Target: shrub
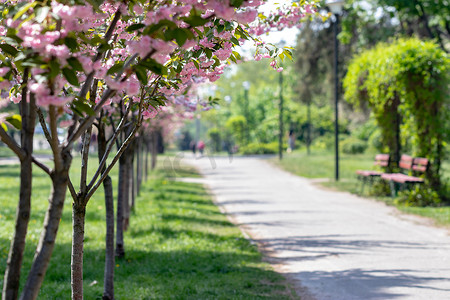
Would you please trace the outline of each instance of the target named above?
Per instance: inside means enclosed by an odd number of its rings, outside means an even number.
[[[364,141],[354,137],[351,137],[346,139],[341,143],[342,147],[342,151],[347,154],[357,154],[364,153],[368,146],[367,142]]]
[[[210,129],[209,129],[207,133],[209,139],[211,143],[212,149],[214,152],[218,152],[221,151],[222,147],[221,146],[221,134],[219,129],[215,127]]]
[[[368,141],[371,136],[378,130],[378,128],[374,120],[370,119],[369,121],[359,126],[353,131],[352,130],[352,135],[356,137],[361,140]]]
[[[334,147],[334,135],[332,134],[325,134],[325,135],[318,137],[313,141],[312,146],[316,149],[324,150],[327,149],[332,149],[330,148]]]
[[[240,147],[239,151],[240,153],[245,155],[260,154],[274,154],[278,153],[278,144],[277,142],[274,142],[270,143],[249,143],[248,145]],[[287,148],[287,144],[283,144],[283,150],[284,152]]]
[[[238,144],[242,145],[243,143],[244,145],[245,137],[245,132],[247,125],[247,121],[245,117],[240,115],[236,116],[234,116],[229,118],[226,123],[226,128],[232,133],[236,140]]]
[[[378,180],[373,183],[369,192],[370,195],[375,196],[391,196],[391,192],[390,188],[389,183],[383,180]]]
[[[403,204],[407,206],[418,206],[422,207],[427,206],[438,206],[441,202],[438,192],[434,191],[432,188],[422,185],[416,185],[413,189],[405,191],[401,191],[398,198],[395,201],[396,204]]]
[[[368,143],[371,147],[375,149],[379,152],[384,152],[385,145],[383,144],[382,140],[381,131],[378,129],[371,134],[369,138]]]

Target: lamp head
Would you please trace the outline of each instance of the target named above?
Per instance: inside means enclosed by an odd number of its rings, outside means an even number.
[[[326,3],[330,10],[333,14],[338,15],[342,13],[343,7],[345,3],[345,0],[327,0]]]

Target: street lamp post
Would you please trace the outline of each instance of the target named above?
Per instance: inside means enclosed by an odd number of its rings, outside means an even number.
[[[249,112],[248,114],[249,106],[249,95],[248,95],[250,87],[250,82],[246,81],[245,80],[242,84],[242,85],[244,89],[244,116],[246,120],[245,132],[245,136],[246,144],[250,143],[249,142],[250,137],[249,136],[249,123],[248,125],[249,119]]]
[[[282,160],[283,154],[283,137],[284,133],[283,118],[283,108],[284,110],[283,103],[283,72],[282,70],[279,74],[279,89],[280,87],[279,96],[279,133],[278,150],[279,160]]]
[[[338,41],[337,36],[338,34],[339,16],[342,12],[345,1],[343,0],[329,0],[325,2],[335,17],[334,28],[334,55],[335,89],[334,93],[335,97],[335,180],[338,181],[339,179],[339,144],[338,111],[338,105],[339,95],[338,91],[339,89],[338,66]]]

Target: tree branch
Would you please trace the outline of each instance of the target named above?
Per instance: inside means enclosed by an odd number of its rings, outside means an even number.
[[[89,154],[90,142],[91,138],[92,126],[87,129],[87,130],[83,136],[83,141],[81,169],[80,188],[80,193],[83,194],[86,192],[86,187],[88,164]]]
[[[139,121],[135,126],[130,134],[120,148],[114,157],[110,165],[106,168],[105,172],[103,172],[101,177],[94,186],[88,193],[86,197],[86,204],[92,196],[96,191],[105,179],[120,157],[135,137],[135,135],[139,127]]]
[[[70,176],[69,178],[68,187],[72,197],[74,201],[77,201],[78,197],[73,185],[73,184],[70,179]]]
[[[99,165],[96,172],[90,182],[87,188],[88,192],[92,187],[103,169],[106,163],[106,161],[113,146],[115,141],[122,130],[127,119],[127,117],[131,109],[131,103],[130,103],[125,114],[122,118],[110,141]]]
[[[73,143],[87,128],[87,127],[91,125],[95,119],[95,116],[99,113],[106,101],[116,93],[116,90],[108,88],[104,93],[100,101],[94,108],[94,115],[90,116],[83,121],[79,127],[68,140],[65,148],[71,147]],[[131,64],[138,55],[139,54],[135,54],[130,57],[124,65],[121,71],[117,75],[115,79],[117,81],[121,77],[123,73]],[[126,74],[120,81],[126,80],[131,74]]]
[[[38,115],[41,126],[43,130],[45,136],[49,144],[50,146],[51,144],[52,139],[47,127],[44,116],[40,108],[37,108],[36,111]]]
[[[145,91],[142,87],[141,93],[141,97],[139,105],[138,119],[132,131],[122,145],[114,157],[110,164],[102,174],[102,175],[95,185],[89,191],[86,197],[86,204],[92,196],[96,191],[108,175],[111,170],[117,162],[120,157],[135,137],[136,133],[140,127],[142,123],[142,112],[145,94]],[[155,82],[155,86],[151,95],[155,93],[157,88],[158,82],[161,77],[159,77]],[[111,141],[110,145],[112,148],[113,141]]]
[[[35,157],[32,157],[32,162],[46,173],[49,175],[51,175],[51,171],[49,167],[44,164],[36,159]]]
[[[57,114],[56,107],[50,104],[49,109],[49,113],[50,123],[49,121],[51,136],[50,146],[51,146],[54,158],[55,168],[56,170],[60,170],[62,166],[62,161],[60,153],[61,153],[61,149],[59,147],[59,143],[57,129]]]

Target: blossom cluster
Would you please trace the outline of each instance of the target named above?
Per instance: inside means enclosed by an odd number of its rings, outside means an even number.
[[[111,105],[127,98],[137,103],[145,95],[144,118],[153,118],[159,110],[152,98],[164,99],[169,103],[183,103],[188,111],[193,110],[188,90],[199,82],[217,80],[223,72],[224,66],[232,61],[239,61],[241,56],[234,50],[245,40],[252,39],[259,43],[251,34],[259,35],[274,27],[280,28],[291,26],[313,10],[311,5],[301,6],[297,5],[287,13],[280,10],[268,17],[261,18],[257,9],[265,2],[258,0],[248,0],[242,1],[222,0],[200,1],[196,0],[160,1],[151,1],[145,4],[137,3],[127,6],[121,1],[108,1],[95,8],[89,3],[82,5],[70,5],[53,0],[48,2],[26,1],[2,1],[3,14],[0,18],[0,90],[9,91],[10,100],[17,103],[23,98],[22,93],[32,93],[39,107],[62,106],[71,114],[71,105],[75,100],[84,102],[93,107],[97,105]],[[93,78],[100,81],[94,102],[82,91],[91,90]],[[100,102],[106,90],[114,91],[107,101]],[[266,54],[257,54],[256,59],[272,56]]]

